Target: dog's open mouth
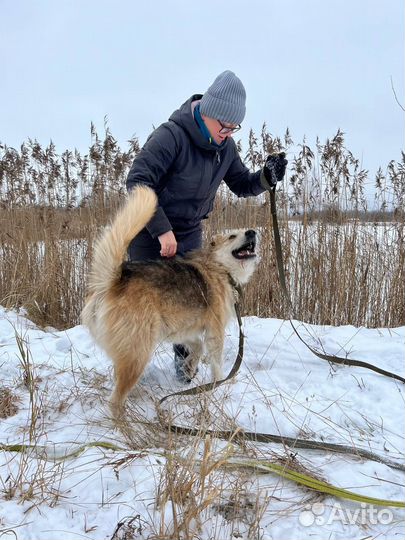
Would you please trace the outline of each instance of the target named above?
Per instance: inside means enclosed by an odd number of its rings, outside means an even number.
[[[235,258],[240,259],[247,259],[252,258],[256,256],[255,250],[256,246],[256,242],[254,241],[249,241],[244,244],[239,248],[235,250],[232,251],[232,254]]]

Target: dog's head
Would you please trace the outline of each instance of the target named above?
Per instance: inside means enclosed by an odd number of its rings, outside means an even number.
[[[248,230],[234,230],[225,235],[219,235],[214,238],[211,243],[211,247],[215,260],[225,266],[232,277],[237,283],[242,284],[247,283],[256,268],[257,262],[256,250],[258,241],[256,231],[250,229]]]

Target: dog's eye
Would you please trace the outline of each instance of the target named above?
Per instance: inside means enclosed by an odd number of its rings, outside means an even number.
[[[233,234],[229,236],[229,239],[232,240],[236,238],[238,236],[234,234]]]

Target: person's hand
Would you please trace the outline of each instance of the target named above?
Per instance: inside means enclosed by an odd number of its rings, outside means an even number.
[[[157,237],[161,245],[160,255],[163,257],[172,257],[176,254],[177,248],[177,242],[174,234],[171,230]]]
[[[278,184],[276,183],[283,180],[288,162],[286,158],[286,154],[282,152],[278,154],[273,154],[268,156],[264,165],[260,179],[263,186],[264,187],[269,190],[274,188]]]

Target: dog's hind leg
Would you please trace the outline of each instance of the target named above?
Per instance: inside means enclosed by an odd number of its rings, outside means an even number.
[[[131,355],[122,355],[119,357],[114,359],[115,385],[110,401],[111,408],[114,416],[119,416],[122,414],[125,401],[128,394],[138,381],[142,374],[150,358],[152,351],[144,350],[142,351],[136,350],[136,358],[133,352]]]

